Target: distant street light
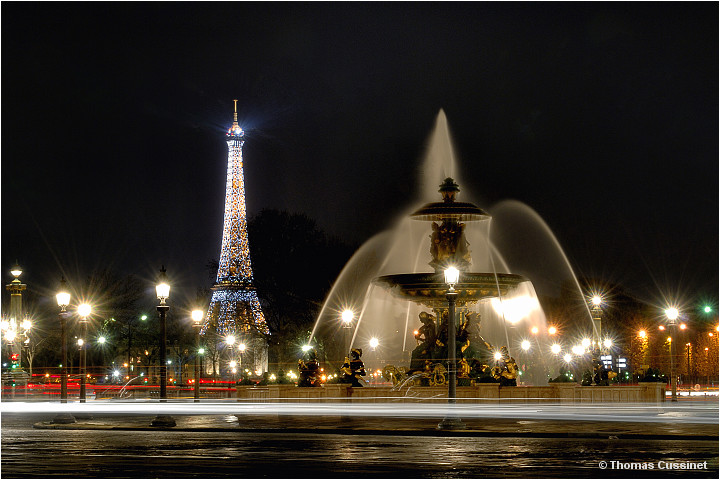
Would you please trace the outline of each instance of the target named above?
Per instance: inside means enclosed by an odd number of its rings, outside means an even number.
[[[81,324],[81,339],[78,340],[78,344],[80,348],[80,403],[86,403],[86,391],[87,369],[86,360],[87,362],[87,349],[85,340],[87,337],[88,317],[93,310],[89,304],[84,303],[79,305],[77,309],[78,314],[81,318],[80,322]]]
[[[672,338],[668,337],[669,346],[670,362],[671,388],[671,402],[677,402],[677,379],[674,372],[673,343]],[[668,320],[668,325],[672,328],[671,333],[675,333],[674,328],[677,324],[677,320],[679,316],[678,308],[672,307],[665,309],[665,314]]]
[[[343,331],[343,346],[345,350],[344,355],[347,355],[351,347],[351,331],[354,318],[354,312],[350,309],[345,309],[341,315],[341,319]]]
[[[548,329],[548,333],[551,335],[555,335],[557,332],[557,328],[553,326],[550,326]]]
[[[204,317],[204,312],[201,310],[192,310],[191,317],[193,321],[193,327],[197,329],[196,338],[196,353],[194,361],[194,384],[193,388],[194,392],[194,402],[199,402],[200,398],[199,382],[200,378],[200,366],[198,358],[200,354],[199,350],[200,336],[199,332],[202,325],[202,321]]]

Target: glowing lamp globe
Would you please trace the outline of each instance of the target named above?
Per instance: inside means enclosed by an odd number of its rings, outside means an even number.
[[[563,356],[563,360],[567,363],[570,363],[572,360],[572,356],[570,354],[566,354]]]
[[[18,266],[20,265],[15,265],[11,271],[10,272],[15,278],[19,277],[22,273],[22,269]]]
[[[604,347],[608,348],[612,347],[613,343],[612,340],[608,339],[605,339],[603,343]]]
[[[28,330],[30,330],[32,326],[32,322],[31,321],[26,319],[22,321],[22,328],[27,331]]]
[[[444,273],[445,283],[449,285],[451,288],[458,283],[460,273],[458,269],[452,266],[445,269]]]
[[[308,345],[303,345],[302,347],[302,351],[305,352],[310,351],[312,347]]]
[[[92,310],[91,306],[88,304],[82,304],[78,306],[78,314],[84,319],[88,316],[89,316]]]
[[[246,349],[246,345],[244,343],[240,343],[238,346],[238,348],[241,353],[245,351]]]
[[[601,305],[602,303],[602,297],[601,297],[598,295],[594,295],[591,300],[593,305],[597,307]]]
[[[647,334],[645,330],[641,330],[638,332],[638,336],[641,338],[646,338]]]
[[[71,296],[67,291],[64,278],[61,280],[60,291],[56,294],[56,298],[58,305],[61,309],[61,311],[65,311],[66,307],[69,305]]]
[[[501,352],[497,352],[497,350],[494,354],[494,358],[496,361],[502,359],[502,355]]]
[[[98,339],[98,341],[100,344],[104,344],[106,341],[106,337],[102,336],[101,335]]]
[[[341,316],[342,322],[346,325],[350,324],[354,318],[354,314],[352,310],[347,309],[342,312]]]
[[[703,310],[706,313],[710,313],[712,312],[712,308],[709,306],[705,306]]]
[[[539,330],[537,326],[533,326],[531,329],[531,333],[536,334],[538,334]]]
[[[561,346],[558,344],[553,344],[551,347],[551,351],[552,353],[557,355],[558,354],[561,352]]]
[[[679,313],[678,309],[674,307],[671,307],[667,309],[666,308],[665,313],[666,317],[672,322],[673,322],[678,318],[679,314]]]
[[[158,279],[158,283],[156,286],[156,291],[157,297],[160,301],[161,304],[164,304],[167,298],[169,298],[170,287],[167,281],[166,269],[162,265]]]
[[[370,347],[374,349],[375,348],[379,345],[379,341],[378,339],[373,337],[373,338],[370,339],[369,343]]]
[[[530,348],[530,342],[527,340],[523,340],[521,343],[521,348],[525,351],[529,350]]]
[[[16,331],[12,329],[9,329],[5,334],[5,340],[8,342],[13,342],[16,336]]]
[[[202,320],[204,316],[204,312],[201,310],[193,310],[191,313],[191,317],[195,325],[199,325]]]
[[[586,349],[590,346],[591,342],[588,338],[583,338],[581,342],[582,347]]]
[[[157,298],[160,299],[163,303],[168,297],[169,299],[170,286],[166,283],[161,283],[156,286],[156,290]]]
[[[231,346],[235,344],[236,338],[234,335],[228,335],[225,340],[225,343],[229,346]]]
[[[552,326],[551,325],[548,329],[548,333],[551,335],[555,335],[557,332],[557,331],[556,327]]]

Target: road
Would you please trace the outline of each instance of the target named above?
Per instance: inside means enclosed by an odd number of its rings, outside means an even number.
[[[436,432],[437,418],[360,417],[343,419],[328,416],[298,417],[239,414],[229,414],[177,415],[178,427],[170,430],[147,430],[152,415],[94,413],[92,419],[77,420],[79,425],[118,426],[125,430],[62,430],[32,428],[35,423],[48,421],[53,417],[47,413],[12,413],[3,408],[1,473],[3,478],[323,478],[475,478],[481,477],[548,478],[568,477],[573,478],[718,478],[717,422],[688,423],[687,415],[676,415],[668,422],[600,422],[546,419],[484,418],[469,419],[467,423],[475,434],[459,437]],[[658,469],[668,465],[660,462],[707,462],[707,468]],[[653,470],[631,470],[619,468],[631,461]]]

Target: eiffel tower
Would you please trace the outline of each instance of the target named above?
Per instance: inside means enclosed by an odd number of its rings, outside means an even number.
[[[241,342],[246,347],[241,352],[242,368],[261,373],[268,370],[267,342],[263,336],[269,333],[253,281],[253,273],[251,265],[247,228],[242,149],[244,142],[244,133],[237,120],[237,100],[234,100],[235,106],[233,123],[226,135],[228,150],[228,159],[224,221],[219,267],[208,312],[200,332],[203,336],[212,325],[219,335],[235,335],[239,346]]]

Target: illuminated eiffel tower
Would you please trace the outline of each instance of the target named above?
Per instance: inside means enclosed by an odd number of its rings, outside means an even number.
[[[242,344],[245,348],[240,347],[242,367],[261,373],[268,369],[267,342],[263,336],[269,333],[253,281],[253,277],[248,240],[242,150],[244,142],[244,133],[237,120],[237,100],[235,100],[235,109],[233,123],[226,135],[228,150],[228,160],[224,220],[220,259],[216,282],[212,288],[213,292],[207,316],[201,330],[201,334],[205,334],[209,327],[214,326],[219,334],[224,336],[233,335],[237,338],[235,348]]]

